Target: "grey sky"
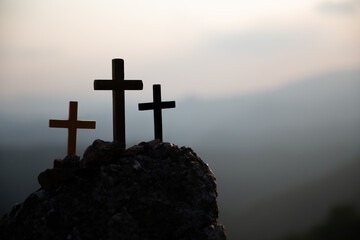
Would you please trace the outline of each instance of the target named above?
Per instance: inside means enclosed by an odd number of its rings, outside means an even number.
[[[277,87],[300,78],[343,69],[355,69],[360,67],[360,31],[358,27],[360,20],[359,10],[347,15],[325,14],[319,10],[319,6],[326,6],[330,1],[316,0],[282,0],[272,1],[264,0],[242,1],[183,1],[179,2],[159,0],[149,2],[140,0],[126,1],[102,1],[6,0],[2,0],[0,20],[0,78],[2,86],[0,93],[1,100],[10,102],[15,98],[31,95],[69,99],[94,99],[92,81],[96,78],[109,78],[111,74],[111,59],[116,57],[125,58],[125,74],[128,79],[143,79],[145,84],[143,93],[129,94],[129,97],[145,101],[151,97],[151,85],[157,83],[163,84],[168,95],[177,98],[192,96],[210,98],[254,92]],[[348,6],[349,1],[335,1],[333,6]],[[96,94],[102,98],[108,95]]]
[[[358,0],[346,0],[344,1],[325,1],[319,4],[318,6],[318,10],[322,11],[321,12],[333,14],[355,14],[356,10],[357,12],[360,5],[360,1]]]

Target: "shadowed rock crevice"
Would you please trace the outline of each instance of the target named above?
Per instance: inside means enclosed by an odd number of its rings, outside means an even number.
[[[48,169],[40,174],[38,178],[41,188],[32,194],[21,204],[15,206],[10,213],[4,216],[0,223],[0,239],[6,239],[146,239],[207,239],[215,240],[226,239],[223,226],[218,224],[217,192],[215,178],[208,165],[201,160],[192,149],[155,141],[141,143],[124,151],[120,145],[115,143],[96,140],[85,152],[82,160],[75,156],[69,156],[62,160],[54,160],[54,169]]]

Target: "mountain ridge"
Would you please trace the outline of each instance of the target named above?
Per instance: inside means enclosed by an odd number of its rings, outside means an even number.
[[[250,206],[237,212],[232,209],[223,208],[224,214],[234,215],[230,219],[236,219],[237,223],[237,227],[241,229],[231,237],[239,239],[252,239],[257,240],[276,239],[289,233],[302,231],[310,228],[318,222],[325,218],[329,210],[338,204],[350,204],[355,206],[360,209],[360,160],[343,167],[329,174],[308,181],[299,185],[280,192],[260,201],[255,202]],[[263,230],[259,233],[248,230],[257,227]],[[229,228],[234,227],[234,225],[230,220],[227,224]]]

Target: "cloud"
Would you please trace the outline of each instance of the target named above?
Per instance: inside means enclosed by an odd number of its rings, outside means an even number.
[[[322,12],[324,13],[335,14],[346,15],[355,13],[360,4],[360,1],[358,0],[351,0],[353,1],[347,0],[349,1],[327,1],[323,2],[317,6],[317,9]]]
[[[227,52],[241,54],[259,55],[263,56],[267,54],[275,54],[282,52],[291,51],[295,49],[302,49],[310,46],[315,43],[318,36],[313,30],[307,29],[256,29],[257,30],[244,31],[233,33],[223,34],[212,37],[212,48],[220,50],[223,52]]]

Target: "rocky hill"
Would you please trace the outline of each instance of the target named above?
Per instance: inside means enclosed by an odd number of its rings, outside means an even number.
[[[82,159],[76,156],[69,156],[62,160],[56,159],[54,163],[54,168],[48,169],[40,174],[38,178],[41,188],[29,196],[24,202],[13,207],[10,213],[4,215],[0,222],[0,239],[114,239],[137,239],[141,240],[180,239],[192,239],[221,240],[226,239],[224,227],[218,223],[217,188],[214,176],[207,164],[200,159],[192,149],[155,141],[136,145],[126,150],[122,150],[118,144],[96,140],[85,152]]]

